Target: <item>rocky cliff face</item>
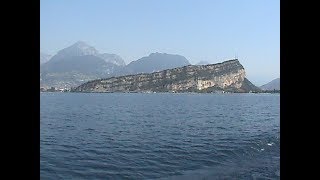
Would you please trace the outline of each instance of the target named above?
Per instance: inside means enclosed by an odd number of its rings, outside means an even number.
[[[218,90],[237,92],[247,92],[260,90],[245,78],[245,71],[243,67],[237,59],[216,64],[204,65],[192,65],[171,69],[161,71],[148,74],[141,74],[116,77],[91,81],[77,87],[72,91],[79,92],[210,92]]]

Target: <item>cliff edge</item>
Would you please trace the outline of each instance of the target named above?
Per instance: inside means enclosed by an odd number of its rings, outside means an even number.
[[[237,59],[233,59],[221,63],[204,65],[190,65],[182,67],[160,71],[159,72],[138,74],[134,75],[129,75],[104,79],[93,80],[83,84],[72,90],[74,92],[214,92],[218,91],[235,92],[243,92],[260,91],[260,89],[254,85],[247,79],[244,77],[246,76],[244,68]]]

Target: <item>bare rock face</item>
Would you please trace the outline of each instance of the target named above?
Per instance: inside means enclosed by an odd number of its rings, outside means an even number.
[[[91,81],[81,85],[73,90],[76,92],[208,92],[219,91],[242,92],[256,91],[260,90],[245,78],[245,71],[243,67],[236,58],[222,63],[205,65],[192,65],[171,69],[161,71],[148,74],[141,74],[116,77]]]

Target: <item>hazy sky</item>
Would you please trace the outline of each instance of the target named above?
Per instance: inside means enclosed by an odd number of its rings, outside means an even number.
[[[84,41],[93,46],[100,52],[119,54],[127,63],[148,55],[153,52],[162,52],[183,55],[192,63],[196,63],[200,61],[207,61],[211,63],[215,63],[234,58],[236,53],[240,62],[246,70],[248,79],[257,85],[261,85],[280,76],[280,0],[41,0],[40,19],[40,31],[41,51],[53,55],[58,51],[80,40]]]

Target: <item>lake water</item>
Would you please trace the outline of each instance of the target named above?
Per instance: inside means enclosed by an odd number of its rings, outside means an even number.
[[[166,179],[280,179],[280,94],[181,94],[159,93],[153,94],[121,93],[40,93],[41,104],[40,111],[41,115],[40,124],[40,179]]]

